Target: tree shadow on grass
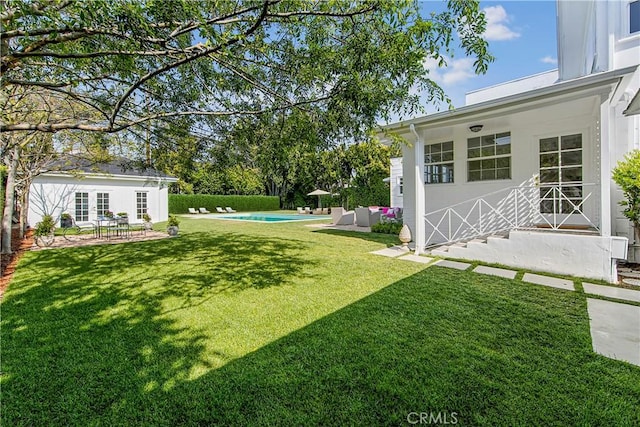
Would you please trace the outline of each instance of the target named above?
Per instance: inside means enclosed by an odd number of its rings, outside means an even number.
[[[327,234],[330,235],[354,238],[384,244],[388,247],[401,244],[397,236],[388,234],[380,233],[354,231],[329,229],[325,229],[321,230],[314,230],[313,233]]]
[[[158,424],[157,411],[165,406],[166,391],[187,380],[197,371],[212,369],[211,358],[228,356],[206,346],[210,331],[178,321],[166,312],[200,305],[215,294],[265,289],[273,286],[294,285],[291,279],[312,262],[302,256],[306,247],[301,242],[265,237],[258,238],[234,234],[192,233],[173,239],[146,242],[33,252],[24,257],[20,269],[2,303],[2,419],[4,425],[21,425]],[[29,278],[47,277],[43,284]]]
[[[75,294],[75,301],[66,301],[71,285],[27,286],[23,293],[9,294],[3,305],[3,419],[6,425],[354,425],[405,425],[409,412],[456,412],[460,425],[634,425],[640,400],[640,370],[596,355],[591,350],[585,302],[581,294],[551,290],[502,279],[434,267],[402,280],[220,367],[208,366],[204,355],[207,337],[205,331],[176,324],[160,316],[162,291],[155,288],[138,293],[107,284],[96,289],[84,284],[87,295]],[[193,268],[208,259],[208,246],[189,240],[154,249],[165,263],[175,259],[171,248],[193,248]],[[297,250],[276,239],[253,245],[264,248],[279,244],[293,257]],[[271,268],[246,254],[244,261],[254,271]],[[222,252],[241,254],[249,241],[240,242],[234,251],[221,241]],[[121,309],[104,316],[102,310],[126,303]],[[190,289],[210,279],[191,278]],[[202,375],[190,375],[194,366],[200,366]],[[61,281],[73,280],[70,269]],[[286,275],[276,267],[273,278]],[[152,262],[141,254],[140,264]],[[226,273],[238,274],[232,265]],[[243,289],[230,287],[223,292]]]

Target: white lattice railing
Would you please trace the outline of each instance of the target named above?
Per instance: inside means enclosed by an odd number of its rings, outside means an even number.
[[[534,176],[519,186],[500,190],[428,213],[424,215],[426,236],[425,247],[466,240],[519,228],[543,227],[552,230],[557,230],[577,222],[594,230],[599,230],[598,226],[585,214],[584,205],[592,196],[592,192],[586,192],[584,187],[595,187],[593,183],[567,183],[559,184],[538,183],[538,177]]]

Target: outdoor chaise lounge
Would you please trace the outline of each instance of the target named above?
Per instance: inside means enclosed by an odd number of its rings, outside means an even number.
[[[226,208],[226,212],[230,213],[234,213],[237,211],[235,210],[230,207],[226,207],[225,210]]]
[[[188,208],[189,213],[192,214],[198,214],[199,212],[194,208],[190,208],[192,207]]]
[[[370,227],[379,222],[380,222],[380,210],[372,211],[368,208],[356,208],[355,210],[356,222],[357,226],[362,227]]]
[[[227,213],[227,211],[226,211],[221,207],[216,207],[216,211],[219,213]]]
[[[332,221],[334,225],[352,225],[354,222],[354,211],[346,211],[341,207],[332,207],[331,210]]]
[[[202,207],[200,208],[199,209],[200,213],[204,214],[208,214],[211,212],[206,209],[207,208]]]
[[[300,214],[305,214],[305,212],[303,208],[304,207],[297,207],[297,213]]]

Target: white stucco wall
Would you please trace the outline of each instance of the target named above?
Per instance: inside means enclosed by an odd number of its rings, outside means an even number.
[[[400,181],[403,177],[402,156],[397,158],[391,158],[390,175],[390,202],[392,207],[403,207],[404,198],[401,192],[401,188]]]
[[[93,177],[77,178],[67,175],[46,174],[37,176],[30,188],[30,200],[28,217],[29,225],[34,227],[44,214],[51,214],[57,221],[61,213],[67,212],[75,216],[75,192],[85,192],[89,194],[89,222],[97,219],[97,193],[109,193],[109,210],[115,213],[122,212],[127,212],[131,222],[143,222],[136,218],[136,193],[141,192],[147,193],[147,212],[151,217],[153,222],[167,221],[168,215],[168,193],[165,182],[159,189],[158,180],[153,178],[148,180],[140,178],[124,177]]]
[[[488,238],[486,243],[469,242],[466,247],[459,247],[451,246],[448,251],[448,256],[455,258],[501,264],[518,268],[589,278],[611,282],[617,282],[616,262],[611,257],[616,256],[615,245],[622,242],[613,242],[614,238],[573,234],[526,231],[512,231],[507,238]]]

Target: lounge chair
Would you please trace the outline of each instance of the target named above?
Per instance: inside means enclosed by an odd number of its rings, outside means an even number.
[[[217,214],[218,213],[227,213],[227,211],[226,211],[221,207],[216,207]]]
[[[226,208],[226,212],[230,213],[234,213],[237,211],[235,210],[230,207],[226,207],[225,210]]]
[[[352,225],[354,222],[354,211],[346,211],[341,207],[332,207],[331,210],[332,221],[334,225]]]
[[[198,214],[199,212],[194,208],[190,208],[192,207],[188,208],[189,213],[192,214]]]
[[[356,208],[355,211],[356,220],[356,224],[361,227],[370,227],[379,222],[380,222],[380,213],[379,209],[373,212],[368,208]]]
[[[311,214],[311,208],[309,207],[304,207],[304,213],[307,214]]]
[[[305,212],[303,208],[301,207],[297,207],[297,213],[300,214],[304,214]]]
[[[208,214],[211,212],[206,209],[207,208],[202,207],[200,208],[199,209],[200,213],[204,214]]]

